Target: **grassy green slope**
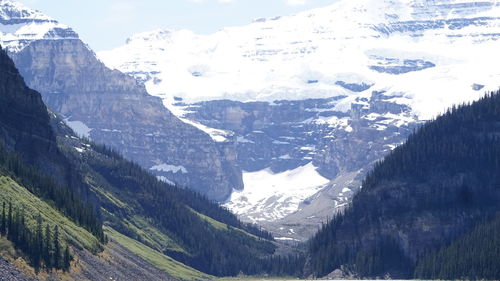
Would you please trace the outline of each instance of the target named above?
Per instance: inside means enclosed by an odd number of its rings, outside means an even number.
[[[242,229],[231,226],[216,220],[210,217],[195,211],[191,209],[191,211],[197,215],[202,219],[206,221],[213,227],[216,229],[221,230],[234,230],[240,232],[245,235],[251,238],[255,239],[259,239],[260,238]]]
[[[214,277],[203,273],[185,265],[141,243],[116,231],[109,227],[105,227],[105,233],[113,240],[154,265],[158,268],[165,271],[175,277],[184,280],[213,280]]]
[[[36,226],[36,217],[40,214],[44,222],[48,222],[52,226],[58,225],[60,229],[63,239],[80,248],[86,249],[94,253],[100,250],[100,244],[96,237],[82,227],[79,226],[48,204],[37,197],[8,177],[0,176],[0,202],[11,202],[13,207],[24,211],[26,215],[26,223],[34,230]]]

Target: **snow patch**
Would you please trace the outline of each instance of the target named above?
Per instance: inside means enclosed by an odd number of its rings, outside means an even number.
[[[158,180],[168,184],[171,185],[177,185],[172,181],[167,178],[168,177],[162,176],[157,176],[157,178]]]
[[[280,173],[273,173],[270,168],[255,172],[243,172],[243,179],[245,187],[242,191],[235,190],[228,201],[223,205],[237,214],[244,214],[254,222],[261,221],[274,221],[299,210],[300,203],[320,190],[330,181],[319,174],[312,162],[298,168]]]
[[[90,138],[90,133],[93,129],[88,127],[86,124],[80,121],[69,121],[69,117],[68,119],[64,119],[64,120],[66,123],[78,136],[83,137]]]
[[[156,165],[150,168],[150,170],[165,172],[178,173],[180,173],[179,172],[184,174],[188,173],[187,169],[183,166],[178,166],[167,164],[161,163],[163,164]]]
[[[227,142],[229,139],[233,134],[232,132],[222,130],[208,127],[198,122],[194,121],[184,118],[180,118],[182,121],[193,126],[206,133],[216,142]]]
[[[16,1],[2,0],[0,3],[0,42],[2,47],[12,52],[18,52],[35,40],[50,39],[50,40],[71,39],[79,39],[78,35],[73,30],[67,26],[62,24],[38,11],[33,10]]]
[[[273,239],[281,241],[300,241],[298,240],[293,238],[287,237],[276,237]]]
[[[238,136],[236,142],[241,143],[256,143],[252,141],[245,138],[241,136]]]

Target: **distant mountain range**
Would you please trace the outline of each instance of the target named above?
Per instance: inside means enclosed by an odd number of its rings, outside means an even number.
[[[72,29],[13,0],[0,0],[0,45],[0,90],[0,275],[22,281],[41,272],[52,280],[209,280],[225,276],[254,276],[350,278],[500,279],[499,159],[499,135],[500,100],[499,83],[500,3],[493,1],[342,0],[331,6],[286,17],[258,20],[248,26],[225,29],[210,36],[199,36],[186,31],[148,33],[134,36],[125,47],[100,54],[105,66]],[[220,203],[247,221],[257,223],[274,234],[240,220]],[[474,100],[472,104],[453,105]]]
[[[500,72],[496,66],[500,61],[496,53],[500,46],[500,5],[498,1],[443,0],[439,1],[401,0],[396,1],[344,0],[327,7],[288,16],[257,20],[247,26],[226,28],[210,35],[198,35],[186,30],[157,30],[132,36],[124,46],[97,54],[107,65],[132,75],[145,84],[149,93],[162,98],[164,103],[175,115],[207,132],[217,143],[235,143],[238,164],[243,171],[244,190],[233,193],[226,206],[247,220],[261,223],[285,239],[303,239],[312,234],[318,224],[334,214],[335,208],[345,206],[360,187],[360,180],[373,164],[405,140],[413,128],[441,113],[451,105],[478,99],[487,90],[498,89]],[[295,177],[309,180],[294,181]]]

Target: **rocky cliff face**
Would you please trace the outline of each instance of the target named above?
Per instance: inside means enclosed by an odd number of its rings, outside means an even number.
[[[119,151],[128,158],[136,162],[157,175],[164,181],[171,182],[194,189],[216,200],[225,200],[233,189],[242,189],[241,172],[235,161],[234,147],[229,143],[216,143],[209,135],[193,126],[183,122],[169,112],[163,105],[161,99],[148,95],[144,87],[133,78],[118,71],[109,69],[99,62],[95,55],[78,37],[71,29],[40,13],[29,9],[14,1],[4,0],[0,2],[0,42],[4,45],[24,78],[28,86],[40,92],[49,108],[63,117],[66,121],[78,134],[107,145]]]
[[[238,169],[231,169],[234,165],[234,153],[231,146],[220,147],[205,133],[190,125],[185,124],[167,110],[159,98],[149,96],[143,86],[137,83],[135,79],[119,72],[110,70],[97,60],[92,51],[79,40],[42,40],[33,42],[22,50],[11,55],[29,86],[41,92],[45,101],[50,108],[64,117],[69,125],[80,134],[118,150],[126,156],[155,173],[163,179],[192,188],[217,200],[224,200],[234,188],[241,188],[241,178],[238,174]]]
[[[190,105],[176,104],[189,112],[185,117],[196,120],[209,127],[234,132],[239,165],[244,169],[244,178],[248,188],[242,191],[236,191],[225,205],[246,220],[259,223],[271,230],[279,237],[302,240],[316,232],[316,226],[349,203],[353,195],[359,190],[360,180],[372,164],[403,142],[414,128],[419,125],[418,119],[413,115],[410,107],[387,102],[394,98],[381,92],[374,92],[370,95],[353,100],[349,109],[342,111],[337,110],[340,101],[345,97],[291,101],[261,102],[210,101]],[[271,194],[263,190],[260,194],[252,189],[259,189],[258,184],[266,185],[272,190]],[[297,191],[294,186],[301,177],[306,189]],[[313,185],[317,177],[325,179]],[[280,178],[278,182],[273,181],[274,177]],[[303,167],[313,167],[312,171]]]

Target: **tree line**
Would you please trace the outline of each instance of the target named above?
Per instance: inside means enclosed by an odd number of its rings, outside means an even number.
[[[63,186],[59,184],[53,179],[43,174],[36,168],[23,162],[16,154],[8,152],[2,143],[0,143],[0,174],[8,176],[27,189],[32,193],[46,202],[61,212],[79,225],[83,227],[96,236],[99,240],[104,242],[105,238],[102,227],[102,222],[95,208],[91,203],[83,201],[79,193],[73,188],[69,186]]]
[[[471,232],[458,239],[449,245],[443,247],[427,256],[418,263],[415,270],[415,278],[422,279],[456,280],[460,279],[479,280],[498,280],[500,276],[500,216],[490,222],[483,223]]]
[[[158,181],[156,177],[138,165],[126,160],[112,149],[102,145],[92,145],[97,154],[86,154],[86,162],[105,179],[111,185],[117,188],[122,200],[130,207],[134,208],[136,214],[141,213],[145,216],[151,218],[153,225],[175,241],[186,252],[170,251],[164,251],[167,255],[196,269],[217,276],[235,276],[239,274],[249,275],[274,273],[278,275],[295,276],[297,272],[303,269],[299,265],[303,260],[302,256],[285,257],[279,256],[273,256],[276,248],[271,234],[251,224],[242,223],[236,216],[207,197],[189,189],[183,188]],[[119,220],[110,218],[113,228],[129,236],[141,241],[141,237],[131,232],[126,225],[122,225]],[[194,212],[205,215],[227,225],[224,229],[218,229]],[[122,213],[116,210],[115,215]]]
[[[23,210],[13,208],[12,203],[8,201],[8,205],[4,200],[2,207],[0,218],[0,236],[4,237],[11,241],[16,249],[20,250],[25,256],[27,261],[31,265],[38,271],[43,268],[48,271],[55,269],[61,269],[65,271],[69,271],[72,258],[68,245],[62,246],[59,228],[56,224],[52,229],[49,223],[44,223],[40,214],[37,216],[35,229],[31,229],[27,222],[27,216]]]
[[[239,220],[235,214],[223,207],[218,203],[212,200],[208,199],[206,195],[200,193],[186,187],[172,186],[161,182],[156,184],[168,186],[171,188],[175,189],[175,192],[170,194],[175,197],[175,199],[196,211],[212,218],[218,221],[234,227],[243,229],[249,233],[268,240],[274,240],[273,235],[254,224],[250,223],[244,223]],[[84,138],[83,141],[90,144],[95,151],[116,160],[117,162],[128,162],[119,152],[103,144],[97,144],[88,139]],[[136,164],[130,163],[131,164],[127,169],[129,170],[128,174],[141,177],[144,177],[144,173],[150,173],[144,171],[141,167]]]

